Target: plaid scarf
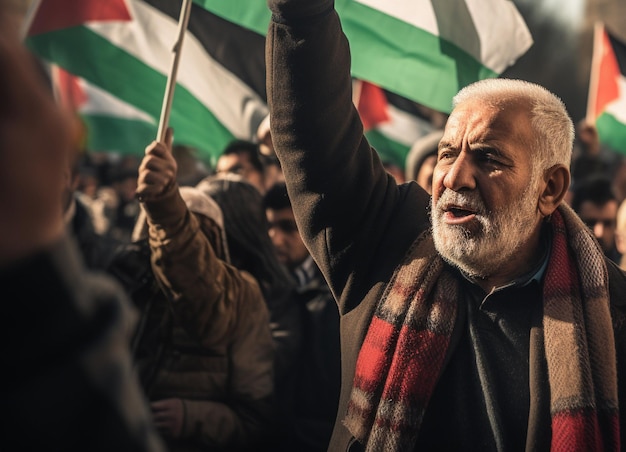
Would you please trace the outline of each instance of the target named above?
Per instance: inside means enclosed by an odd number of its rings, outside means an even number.
[[[420,236],[412,246],[403,264],[396,270],[375,312],[358,357],[350,402],[344,423],[357,440],[364,444],[366,451],[413,451],[426,407],[441,372],[455,323],[459,296],[459,281],[447,268],[435,250],[430,230]],[[608,276],[602,252],[589,231],[568,206],[562,205],[552,216],[553,242],[543,288],[543,338],[547,364],[552,424],[551,451],[603,451],[620,450],[615,350],[608,295]]]

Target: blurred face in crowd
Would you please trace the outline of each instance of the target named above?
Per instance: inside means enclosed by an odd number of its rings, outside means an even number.
[[[234,173],[239,175],[258,189],[261,194],[265,192],[264,176],[263,173],[258,171],[252,164],[246,154],[230,153],[232,154],[224,154],[219,157],[216,166],[216,173]]]
[[[430,194],[432,194],[432,184],[434,169],[436,165],[437,161],[437,155],[430,155],[424,159],[418,171],[416,178],[416,182]]]
[[[266,209],[266,213],[269,227],[269,234],[273,244],[276,249],[279,259],[287,268],[292,269],[298,266],[308,257],[309,253],[301,238],[300,234],[297,228],[293,212],[291,208],[286,208],[282,209]]]
[[[585,224],[591,229],[602,248],[605,253],[611,252],[615,245],[616,219],[617,216],[618,204],[616,200],[611,200],[601,206],[590,201],[583,201],[580,205],[578,214]]]
[[[533,265],[538,243],[541,215],[538,209],[539,186],[538,179],[533,173],[532,151],[528,144],[533,142],[528,109],[509,100],[503,105],[474,100],[468,100],[456,106],[449,119],[439,146],[438,161],[433,175],[432,220],[435,245],[440,254],[448,261],[470,275],[484,279],[505,279],[517,275],[524,266]]]
[[[113,186],[120,198],[124,202],[132,202],[135,200],[135,196],[137,188],[137,177],[126,177],[122,179],[113,183]]]

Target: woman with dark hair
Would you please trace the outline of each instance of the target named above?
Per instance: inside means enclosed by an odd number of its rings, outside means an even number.
[[[293,403],[291,395],[294,389],[295,367],[296,360],[301,341],[302,320],[295,298],[295,285],[287,270],[279,261],[274,247],[268,234],[268,225],[261,194],[255,187],[236,174],[225,173],[203,179],[196,187],[213,198],[222,210],[231,262],[234,266],[246,271],[256,278],[266,300],[270,313],[270,324],[276,349],[275,358],[275,385],[278,404],[282,412],[281,417],[290,415],[288,404]]]
[[[267,220],[263,206],[262,196],[257,189],[240,176],[229,173],[206,177],[196,186],[216,201],[222,210],[231,262],[234,266],[250,273],[257,279],[270,310],[273,328],[277,328],[274,335],[279,351],[277,373],[292,360],[283,358],[291,357],[298,341],[299,327],[295,308],[292,301],[295,286],[287,270],[280,262],[268,234]]]

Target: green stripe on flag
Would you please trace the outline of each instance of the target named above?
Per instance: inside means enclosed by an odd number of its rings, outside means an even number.
[[[265,0],[192,0],[197,4],[219,16],[231,22],[235,23],[258,33],[264,36],[267,34],[271,14]]]
[[[29,38],[28,45],[40,56],[59,65],[71,73],[81,77],[95,85],[152,116],[158,123],[167,79],[167,75],[158,72],[88,28],[80,26],[65,29]],[[170,125],[174,128],[175,134],[184,139],[184,143],[197,149],[204,160],[215,161],[227,143],[233,139],[233,135],[220,123],[207,107],[196,98],[185,88],[179,84],[176,88],[170,118]],[[132,90],[128,87],[129,74],[133,79]],[[143,147],[156,138],[156,133]],[[120,71],[124,71],[125,77],[119,77]]]
[[[144,156],[145,147],[156,137],[157,131],[157,126],[143,121],[110,116],[82,114],[81,115],[88,129],[88,149],[108,151],[113,150],[123,155],[132,155],[140,158]]]
[[[349,39],[352,53],[352,70],[353,76],[381,85],[400,95],[442,112],[451,112],[451,98],[463,87],[479,79],[497,77],[496,73],[484,66],[473,57],[458,47],[428,32],[354,1],[338,0],[336,7],[341,18],[344,30]]]
[[[600,140],[604,144],[613,150],[626,155],[626,124],[622,123],[612,115],[606,112],[597,117],[596,126]]]
[[[424,30],[352,0],[336,0],[335,7],[341,19],[343,29],[350,42],[352,59],[352,73],[354,77],[378,84],[401,96],[408,98],[439,111],[451,112],[451,98],[463,87],[480,79],[498,77],[497,73],[482,64],[471,55],[455,45]],[[265,0],[193,0],[199,5],[223,18],[265,35],[270,17]]]

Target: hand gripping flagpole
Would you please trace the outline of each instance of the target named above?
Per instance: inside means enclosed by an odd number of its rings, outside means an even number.
[[[167,81],[165,95],[163,101],[160,120],[157,133],[157,140],[164,143],[169,120],[176,81],[177,72],[181,54],[183,41],[187,27],[191,10],[192,0],[183,0],[180,14],[179,23],[178,37],[173,49],[173,57],[171,69]]]

